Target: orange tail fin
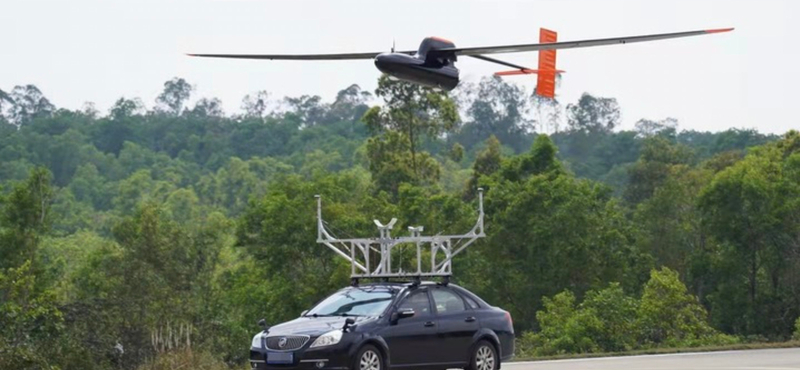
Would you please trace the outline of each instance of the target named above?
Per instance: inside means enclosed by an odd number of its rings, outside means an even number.
[[[539,50],[538,69],[520,69],[508,71],[496,72],[495,75],[500,76],[507,76],[527,74],[538,74],[537,80],[536,94],[545,97],[553,99],[555,96],[555,82],[556,76],[565,71],[556,69],[556,50]],[[557,33],[554,31],[540,28],[540,43],[552,43],[557,42]]]
[[[538,73],[536,93],[541,96],[553,99],[555,95],[555,77],[560,71],[556,71],[556,50],[540,50],[538,61]],[[540,27],[540,43],[552,43],[557,42],[557,32],[549,30]]]

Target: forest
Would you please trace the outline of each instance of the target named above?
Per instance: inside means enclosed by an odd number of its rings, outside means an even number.
[[[318,96],[274,97],[264,90],[243,97],[240,112],[225,113],[218,98],[193,96],[194,86],[178,77],[164,83],[162,92],[150,108],[138,98],[122,97],[104,114],[89,103],[77,110],[58,108],[33,84],[0,91],[0,369],[221,369],[246,367],[250,340],[261,317],[272,325],[293,318],[322,298],[349,283],[350,264],[316,242],[314,194],[322,195],[327,226],[341,237],[377,235],[372,219],[398,218],[397,230],[423,224],[426,232],[462,233],[470,229],[476,217],[476,188],[484,188],[487,236],[454,259],[453,281],[512,313],[520,357],[800,340],[800,132],[772,135],[745,128],[714,132],[679,129],[677,120],[666,117],[638,119],[634,130],[620,130],[622,109],[614,98],[584,94],[575,103],[540,99],[518,86],[493,77],[463,86],[449,94],[381,77],[374,92],[349,85],[328,101]],[[397,263],[413,266],[412,256]]]

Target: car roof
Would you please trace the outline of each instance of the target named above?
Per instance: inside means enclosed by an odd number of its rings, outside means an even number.
[[[455,284],[450,283],[445,285],[441,282],[435,281],[421,281],[418,286],[424,287],[435,286],[444,286],[452,288],[460,293],[469,297],[478,302],[481,307],[493,307],[480,297],[468,290]],[[396,289],[401,290],[410,288],[416,284],[412,282],[371,282],[344,288],[342,289],[359,288],[377,288]]]

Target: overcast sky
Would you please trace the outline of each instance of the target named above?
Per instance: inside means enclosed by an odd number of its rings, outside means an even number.
[[[645,43],[558,51],[558,67],[567,71],[556,94],[563,103],[575,102],[582,92],[617,98],[622,110],[623,128],[631,128],[637,119],[678,118],[681,128],[716,131],[733,127],[780,133],[800,126],[795,110],[800,82],[800,1],[620,1],[588,0],[518,1],[440,0],[400,1],[150,0],[125,1],[103,0],[3,0],[0,17],[4,36],[0,48],[0,89],[11,90],[15,85],[36,84],[55,105],[75,110],[90,100],[104,113],[118,97],[140,97],[150,108],[166,80],[179,75],[197,87],[194,97],[219,97],[228,113],[237,112],[243,95],[265,89],[275,96],[321,95],[328,102],[340,90],[355,82],[371,92],[379,75],[371,61],[294,62],[225,60],[190,58],[182,53],[303,53],[388,51],[394,38],[398,49],[415,49],[424,36],[437,35],[453,40],[458,47],[537,42],[539,26],[557,30],[561,41],[727,27],[737,27],[730,33]],[[464,57],[458,63],[463,79],[475,81],[504,67]],[[537,53],[505,54],[504,59],[535,67]],[[526,76],[508,77],[532,90],[536,79]]]

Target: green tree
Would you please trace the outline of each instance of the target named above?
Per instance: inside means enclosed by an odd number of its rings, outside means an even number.
[[[707,313],[695,297],[688,293],[684,284],[679,280],[678,273],[667,268],[651,271],[649,282],[645,284],[638,315],[643,344],[662,344],[668,346],[690,346],[707,342],[708,338],[716,334],[715,330],[710,327],[707,322]]]
[[[45,169],[40,167],[33,170],[25,182],[17,184],[9,194],[3,200],[4,206],[0,215],[0,253],[3,257],[0,261],[0,269],[19,267],[27,261],[35,261],[38,247],[41,237],[47,233],[51,225],[50,208],[53,198],[53,194],[50,184],[50,173]],[[37,262],[32,268],[35,273],[40,267]]]
[[[594,133],[599,132],[608,132],[612,130],[619,124],[620,116],[620,108],[615,98],[608,98],[596,97],[588,93],[584,93],[576,104],[568,104],[566,108],[569,128],[574,131]]]
[[[163,91],[156,99],[156,103],[158,104],[161,111],[175,115],[179,115],[182,111],[184,104],[189,98],[194,88],[182,78],[175,77],[171,80],[165,82]]]
[[[460,105],[466,108],[466,116],[465,121],[457,137],[465,146],[469,148],[491,136],[495,136],[502,142],[520,151],[524,150],[529,143],[526,139],[526,132],[532,131],[531,122],[525,118],[530,108],[530,104],[522,88],[518,86],[507,82],[498,76],[484,78],[475,86],[466,86],[458,91],[462,95],[458,97],[463,101]]]
[[[50,116],[55,110],[55,106],[51,103],[35,85],[16,86],[12,89],[11,93],[6,95],[6,102],[9,98],[13,103],[10,108],[10,119],[19,126],[29,122],[35,118]]]
[[[474,248],[489,275],[473,276],[474,289],[499,305],[508,306],[521,329],[531,328],[535,322],[535,312],[541,308],[540,297],[552,295],[567,288],[581,295],[587,291],[612,281],[619,281],[627,289],[635,289],[640,283],[650,261],[632,244],[633,232],[618,203],[610,198],[608,189],[598,184],[576,179],[564,171],[556,158],[552,142],[545,136],[540,135],[530,153],[504,161],[501,169],[494,175],[484,180],[489,189],[486,195],[487,230],[491,230],[487,240]]]
[[[550,298],[544,297],[543,302],[544,310],[537,312],[536,316],[541,328],[540,332],[536,333],[532,339],[533,344],[538,347],[534,352],[538,355],[551,355],[569,353],[582,353],[597,352],[599,347],[592,337],[594,332],[600,330],[601,325],[593,310],[584,310],[576,309],[574,293],[567,290]]]
[[[393,158],[380,158],[375,151],[383,149],[388,149],[394,151],[407,151],[410,155],[409,163],[411,171],[415,178],[426,178],[422,172],[429,171],[429,166],[424,165],[428,160],[424,155],[418,158],[419,146],[423,138],[437,139],[440,135],[453,129],[458,121],[458,113],[454,102],[443,93],[439,93],[430,88],[402,81],[393,80],[384,75],[379,79],[376,95],[384,100],[384,107],[374,107],[365,113],[363,119],[374,135],[391,135],[385,140],[389,147],[374,145],[372,151],[376,160],[392,161]],[[379,168],[390,164],[379,164]]]
[[[0,368],[7,369],[41,369],[50,368],[57,359],[50,357],[53,353],[52,349],[52,342],[57,336],[63,325],[63,318],[60,311],[56,307],[53,296],[50,292],[37,292],[36,274],[31,271],[31,263],[29,259],[18,267],[0,270],[0,326],[4,329],[0,333]]]
[[[608,287],[601,290],[590,290],[586,295],[583,302],[579,306],[581,310],[591,312],[596,319],[596,330],[592,336],[594,341],[603,352],[617,352],[635,349],[638,345],[635,333],[639,330],[637,326],[636,318],[640,303],[635,299],[625,294],[619,283],[610,283]]]
[[[502,162],[502,154],[499,140],[495,136],[491,136],[486,142],[485,148],[477,155],[472,167],[472,175],[466,186],[465,192],[465,196],[470,199],[475,196],[477,188],[480,186],[480,178],[484,176],[488,176],[496,172],[500,169]]]
[[[646,139],[643,143],[640,157],[634,165],[628,169],[629,180],[623,196],[625,200],[634,205],[652,196],[653,192],[668,178],[670,166],[681,164],[690,164],[693,155],[688,147],[679,144],[675,145],[668,139],[662,136],[655,136]]]
[[[634,221],[641,232],[638,242],[642,250],[649,252],[654,258],[658,266],[665,266],[676,271],[690,282],[693,291],[702,301],[709,290],[712,278],[712,260],[717,250],[714,241],[709,239],[706,231],[702,224],[702,215],[696,206],[701,190],[710,183],[713,174],[707,170],[694,168],[684,165],[674,165],[669,167],[663,183],[657,187],[651,197],[638,204],[634,213]]]
[[[711,183],[701,194],[699,203],[704,223],[714,238],[729,248],[723,249],[720,273],[724,273],[714,307],[725,312],[720,325],[733,331],[751,334],[760,333],[781,333],[782,337],[790,334],[792,322],[787,318],[781,321],[764,319],[790,307],[781,302],[787,300],[796,301],[794,294],[789,294],[782,289],[784,283],[792,284],[798,281],[787,269],[795,268],[800,260],[791,251],[797,244],[798,221],[794,216],[800,195],[798,168],[800,134],[795,131],[789,133],[780,141],[754,150],[743,159],[717,173]],[[739,298],[745,290],[747,298],[743,305]],[[746,288],[735,281],[747,281]]]

